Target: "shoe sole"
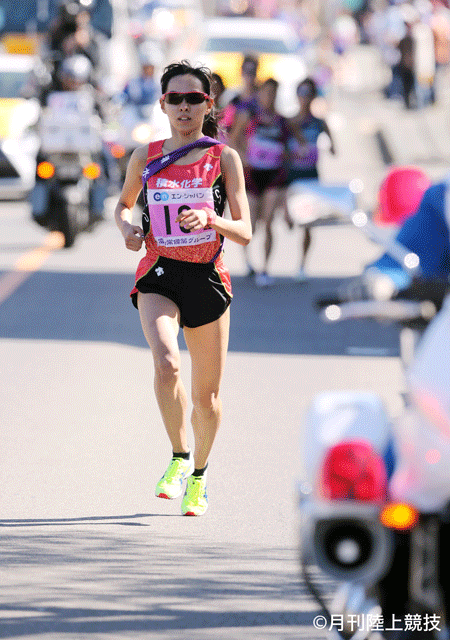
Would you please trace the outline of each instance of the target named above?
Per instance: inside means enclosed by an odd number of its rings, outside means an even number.
[[[155,493],[156,497],[158,497],[164,499],[172,500],[176,499],[181,496],[181,495],[183,492],[182,488],[179,493],[176,495],[172,496],[172,497],[163,492],[162,492],[158,494]]]
[[[199,513],[194,512],[193,510],[188,510],[188,511],[184,513],[182,511],[182,515],[185,516],[191,516],[198,517],[204,515],[208,509],[208,505],[204,510]]]

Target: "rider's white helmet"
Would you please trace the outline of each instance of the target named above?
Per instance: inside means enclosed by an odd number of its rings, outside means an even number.
[[[79,84],[83,84],[89,82],[93,68],[92,64],[88,58],[80,53],[67,58],[62,62],[60,70],[61,75],[69,78]]]

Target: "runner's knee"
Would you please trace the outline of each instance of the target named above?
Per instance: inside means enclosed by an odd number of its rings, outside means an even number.
[[[193,389],[192,394],[192,401],[195,409],[203,412],[214,413],[219,409],[220,405],[219,390],[216,388],[203,387],[199,389]]]
[[[160,356],[154,356],[155,374],[155,382],[161,385],[173,384],[178,378],[180,374],[180,359],[175,355],[168,352]]]

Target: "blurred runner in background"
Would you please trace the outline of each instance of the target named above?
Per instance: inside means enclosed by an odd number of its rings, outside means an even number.
[[[224,98],[226,95],[226,88],[221,75],[217,73],[211,73],[211,93],[214,99],[218,115],[218,126],[217,139],[224,143],[227,143],[227,136],[226,127],[224,119]]]
[[[324,133],[328,136],[330,143],[329,149],[332,154],[336,153],[333,140],[327,124],[325,120],[314,115],[311,110],[311,106],[318,95],[317,85],[312,78],[306,78],[297,86],[297,94],[299,101],[299,112],[288,123],[290,130],[297,133],[297,137],[292,132],[287,142],[288,153],[287,158],[287,169],[286,188],[298,181],[319,179],[318,165],[319,157],[319,148],[318,144],[319,136]],[[304,233],[301,251],[300,266],[296,276],[297,281],[306,281],[305,265],[311,242],[311,224],[303,224]],[[289,214],[286,200],[284,204],[285,212],[285,218],[290,228],[294,227],[294,222]],[[303,144],[298,141],[298,133],[304,140]]]
[[[216,73],[211,73],[212,83],[212,93],[214,96],[215,104],[216,108],[220,110],[223,106],[223,99],[226,89],[223,79],[220,74]]]
[[[243,161],[246,179],[247,196],[249,201],[253,230],[258,220],[262,221],[265,227],[264,259],[262,271],[257,275],[246,251],[248,275],[255,275],[256,286],[270,286],[274,281],[268,273],[268,266],[273,247],[272,224],[276,207],[280,199],[281,190],[286,177],[284,165],[285,147],[289,134],[286,119],[275,111],[275,101],[279,82],[270,77],[259,88],[256,102],[250,99],[246,108],[238,111],[230,135],[230,145],[237,149]]]
[[[235,137],[229,135],[233,127],[236,117],[239,112],[251,109],[255,109],[257,102],[256,94],[257,92],[257,85],[256,80],[258,65],[258,59],[250,54],[244,57],[241,69],[242,85],[242,90],[229,101],[224,107],[221,115],[220,126],[224,132],[224,136],[231,140]],[[226,93],[223,98],[226,99]]]

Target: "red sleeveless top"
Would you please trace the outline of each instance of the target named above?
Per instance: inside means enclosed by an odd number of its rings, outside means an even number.
[[[153,260],[160,256],[182,261],[201,263],[213,262],[220,255],[223,242],[223,237],[213,229],[204,229],[197,231],[185,230],[175,220],[183,210],[200,209],[206,206],[214,209],[218,216],[223,216],[226,199],[225,187],[220,164],[220,156],[225,145],[219,144],[209,148],[199,160],[193,163],[181,165],[171,164],[151,177],[144,186],[148,207],[144,210],[142,222],[148,259]],[[162,148],[164,140],[149,143],[147,163],[163,155]]]

